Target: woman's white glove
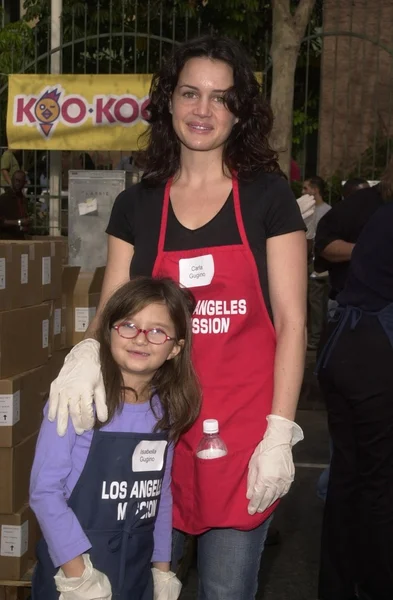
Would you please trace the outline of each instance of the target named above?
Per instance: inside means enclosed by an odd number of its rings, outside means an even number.
[[[85,569],[81,577],[67,578],[61,568],[54,577],[57,590],[60,594],[59,600],[112,600],[112,592],[111,585],[107,576],[101,572],[93,568],[90,558],[88,554],[82,554],[85,566]]]
[[[174,573],[170,571],[169,572],[165,572],[155,568],[152,568],[152,572],[154,585],[154,600],[176,600],[179,598],[182,586],[181,582],[179,581]]]
[[[307,239],[314,239],[316,231],[315,208],[315,199],[313,195],[306,194],[297,199],[301,214],[307,229],[306,235]]]
[[[99,356],[100,345],[96,340],[88,338],[75,346],[66,357],[62,368],[58,376],[51,385],[50,391],[48,419],[53,422],[57,416],[57,431],[60,436],[64,436],[68,423],[68,417],[70,416],[77,434],[81,434],[85,431],[93,428],[95,420],[95,415],[93,407],[93,398],[94,398],[97,417],[101,422],[105,422],[108,416],[106,402],[105,390],[102,375]]]
[[[249,500],[248,511],[252,516],[256,512],[262,513],[279,498],[287,494],[294,479],[295,472],[292,455],[292,447],[298,442],[304,439],[303,430],[294,422],[276,415],[267,415],[268,425],[263,439],[254,451],[249,463],[247,492],[246,496]]]

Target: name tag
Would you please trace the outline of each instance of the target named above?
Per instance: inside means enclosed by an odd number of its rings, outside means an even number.
[[[213,256],[211,254],[188,259],[179,259],[179,281],[182,286],[189,288],[205,286],[211,284],[214,274],[214,263]]]
[[[163,440],[154,441],[144,440],[137,445],[132,456],[132,468],[133,472],[154,471],[161,471],[164,463],[164,457],[167,444],[167,441]]]

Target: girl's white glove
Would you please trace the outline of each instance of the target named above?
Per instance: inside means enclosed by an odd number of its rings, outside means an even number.
[[[179,598],[182,586],[181,582],[179,581],[174,573],[170,571],[169,572],[165,572],[155,568],[152,568],[152,572],[154,585],[154,600],[176,600]]]
[[[262,513],[279,498],[287,494],[294,479],[295,472],[292,455],[292,447],[298,442],[304,439],[303,430],[294,422],[276,415],[267,415],[268,426],[263,439],[254,451],[249,463],[247,492],[246,496],[250,501],[248,507],[249,514]]]
[[[315,208],[315,199],[313,195],[306,194],[297,199],[301,214],[307,229],[306,235],[307,239],[314,239],[316,231]]]
[[[65,358],[64,364],[58,376],[51,385],[50,391],[48,419],[53,422],[57,416],[57,431],[60,436],[64,436],[67,429],[69,415],[77,434],[81,434],[85,431],[94,428],[95,416],[93,405],[94,400],[97,418],[102,422],[106,422],[108,416],[106,402],[105,390],[102,375],[99,356],[100,345],[96,340],[88,338],[76,345]]]
[[[60,594],[59,600],[112,600],[112,594],[111,585],[107,576],[101,572],[93,568],[90,558],[88,554],[82,554],[85,566],[85,570],[81,577],[67,578],[61,568],[54,578],[57,590]]]

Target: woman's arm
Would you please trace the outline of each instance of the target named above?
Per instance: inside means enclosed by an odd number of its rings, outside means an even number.
[[[73,511],[69,508],[65,494],[65,483],[72,470],[72,464],[71,453],[76,441],[76,434],[71,423],[69,423],[64,437],[59,437],[56,432],[56,424],[50,422],[47,418],[48,406],[44,410],[44,416],[37,444],[30,482],[30,505],[36,516],[43,534],[48,546],[48,550],[55,567],[59,567],[78,557],[89,550],[91,545]]]
[[[107,421],[107,411],[105,393],[99,357],[99,344],[94,338],[103,309],[108,299],[115,290],[129,279],[129,269],[134,250],[132,245],[112,236],[108,236],[108,258],[98,310],[96,315],[85,334],[85,339],[74,347],[67,356],[58,377],[51,385],[48,417],[52,422],[57,418],[57,431],[60,436],[64,435],[70,415],[77,434],[92,429],[96,416],[102,422]],[[93,396],[95,401],[96,415],[93,409]]]
[[[271,413],[293,421],[295,416],[297,404],[304,373],[304,369],[306,345],[306,306],[307,284],[307,249],[305,233],[298,231],[289,234],[272,237],[267,239],[267,260],[269,291],[277,340],[274,375],[274,391],[272,409]]]
[[[107,301],[117,288],[129,280],[129,275],[130,265],[134,252],[134,246],[114,236],[108,235],[107,248],[107,261],[100,299],[96,314],[86,331],[85,338],[94,338],[98,327],[102,311]]]

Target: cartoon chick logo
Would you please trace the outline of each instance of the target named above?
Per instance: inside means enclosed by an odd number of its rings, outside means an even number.
[[[61,93],[56,87],[54,90],[45,92],[37,102],[35,106],[35,115],[39,123],[39,126],[46,137],[49,137],[54,123],[58,118],[60,114],[60,109],[59,100]]]

